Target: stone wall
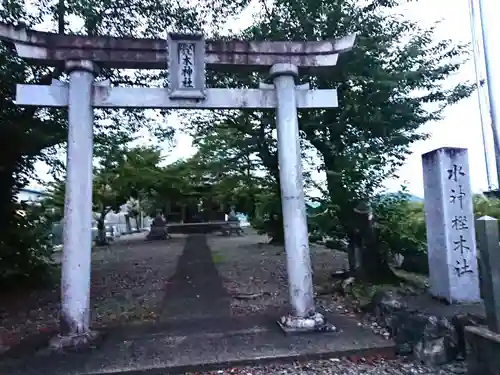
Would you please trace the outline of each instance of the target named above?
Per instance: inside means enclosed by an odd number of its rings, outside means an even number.
[[[368,308],[378,324],[389,331],[397,346],[398,353],[404,355],[412,355],[426,364],[431,365],[443,364],[458,359],[465,359],[466,351],[464,327],[468,325],[478,326],[485,323],[484,312],[484,307],[480,304],[450,305],[434,299],[428,295],[412,296],[402,296],[392,292],[383,291],[375,294]]]

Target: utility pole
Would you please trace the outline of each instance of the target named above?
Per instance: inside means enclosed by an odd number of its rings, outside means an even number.
[[[494,53],[495,45],[498,41],[493,33],[496,21],[496,0],[478,0],[479,4],[479,15],[482,37],[488,93],[489,105],[496,163],[497,189],[490,194],[500,197],[500,192],[499,188],[500,180],[500,136],[498,126],[500,122],[498,110],[500,106],[500,98],[498,88],[495,92],[495,86],[500,80],[500,61],[494,61]]]
[[[472,43],[476,80],[481,126],[483,142],[483,147],[487,180],[488,186],[488,190],[492,190],[492,181],[489,149],[490,143],[488,138],[490,135],[489,128],[491,125],[491,118],[490,118],[487,92],[484,91],[485,87],[484,67],[484,59],[482,51],[482,43],[479,39],[480,32],[478,33],[477,21],[476,12],[475,0],[469,0],[469,10],[472,38]]]

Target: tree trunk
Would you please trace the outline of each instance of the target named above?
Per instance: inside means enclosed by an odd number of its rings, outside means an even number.
[[[130,216],[129,214],[125,214],[126,229],[126,233],[128,234],[132,233],[132,229],[131,225]]]
[[[141,228],[140,224],[140,220],[141,214],[139,213],[136,215],[130,215],[130,220],[132,221],[133,219],[135,223],[135,227],[132,230],[132,232],[136,232],[134,233],[140,232],[140,228]]]
[[[359,212],[359,211],[354,213],[357,218],[359,231],[354,240],[354,249],[359,248],[360,259],[359,261],[360,267],[356,269],[356,277],[370,283],[376,284],[393,283],[400,280],[390,267],[389,262],[388,255],[379,242],[373,218],[370,211]]]
[[[348,235],[348,242],[347,253],[348,257],[349,275],[352,276],[360,275],[362,271],[361,266],[362,268],[361,259],[361,250],[358,246],[358,244],[353,235]]]
[[[342,188],[341,181],[333,175],[327,176],[328,191],[333,202],[342,202],[338,213],[341,224],[348,238],[348,251],[349,273],[357,278],[374,284],[391,283],[395,282],[400,279],[394,274],[389,265],[388,256],[379,242],[377,233],[375,227],[371,208],[364,202],[360,200],[356,200],[350,193]],[[327,170],[336,171],[334,164],[328,163]]]
[[[281,193],[279,183],[280,181],[278,176],[274,176],[277,178],[276,195],[277,201],[276,206],[272,207],[272,212],[270,212],[269,229],[269,234],[272,238],[269,244],[278,245],[284,245],[284,227],[283,214],[281,200]]]
[[[140,232],[142,230],[143,226],[143,215],[142,211],[139,211],[138,215],[136,217],[137,231]]]
[[[6,159],[2,165],[0,165],[0,223],[3,234],[1,238],[2,243],[7,246],[16,246],[17,237],[17,233],[23,233],[17,227],[17,222],[14,216],[17,208],[15,195],[19,192],[15,175],[16,163],[14,162],[10,163],[11,159],[6,154]]]
[[[269,244],[276,245],[284,245],[284,237],[283,218],[281,213],[275,213],[271,215],[271,218],[268,223],[268,231],[267,229],[268,234],[271,238]]]
[[[15,191],[14,187],[15,183],[13,174],[15,173],[10,169],[6,168],[0,172],[0,212],[2,220],[2,225],[7,225],[10,220],[12,216],[13,204],[14,200],[13,198],[13,194]]]

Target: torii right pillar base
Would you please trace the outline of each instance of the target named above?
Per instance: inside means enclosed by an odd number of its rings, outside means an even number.
[[[338,329],[333,325],[327,322],[322,314],[316,312],[306,317],[298,317],[290,315],[281,317],[277,322],[280,327],[287,335],[304,333],[317,332],[334,332]]]
[[[59,335],[51,339],[49,345],[49,349],[56,352],[76,351],[88,348],[97,342],[100,337],[97,331],[89,330],[81,334]]]

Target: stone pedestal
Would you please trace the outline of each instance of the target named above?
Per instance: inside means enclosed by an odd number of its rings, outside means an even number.
[[[422,155],[424,178],[425,212],[429,263],[430,291],[433,296],[445,299],[450,303],[461,302],[480,302],[480,294],[474,221],[467,149],[459,148],[441,148]]]
[[[303,317],[292,315],[282,316],[278,321],[278,326],[282,329],[285,334],[289,335],[305,333],[316,332],[336,332],[337,330],[336,326],[327,321],[323,315],[317,312]]]
[[[477,227],[477,232],[482,274],[482,281],[487,327],[465,327],[466,340],[468,347],[467,362],[469,375],[500,375],[500,272],[499,268],[500,262],[500,251],[498,221],[492,217],[485,216],[480,218],[476,221]]]
[[[476,224],[478,247],[480,254],[480,263],[482,292],[484,299],[484,304],[486,315],[486,322],[489,329],[495,332],[500,332],[500,244],[500,240],[498,224],[498,219],[491,217],[485,216],[476,220]]]
[[[99,340],[100,336],[98,332],[90,329],[82,333],[68,334],[61,334],[54,337],[50,340],[49,345],[49,349],[55,352],[60,352],[73,351],[84,350],[88,348]]]

